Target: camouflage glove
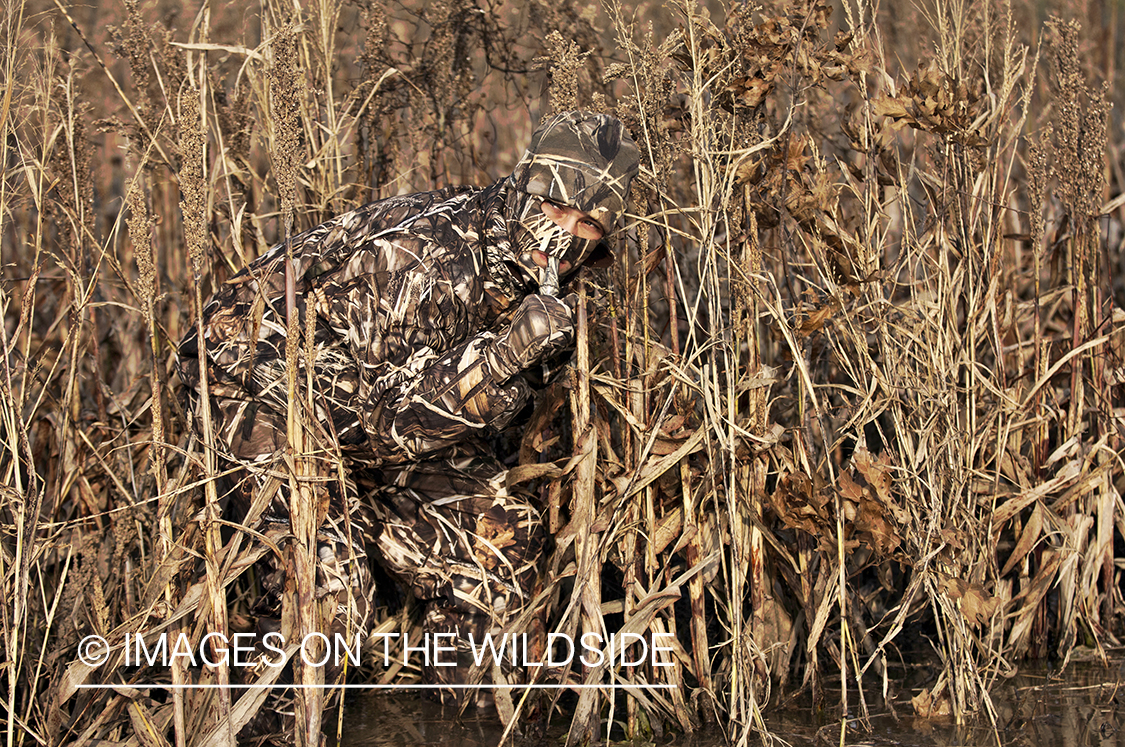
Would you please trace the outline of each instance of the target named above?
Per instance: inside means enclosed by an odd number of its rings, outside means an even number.
[[[497,338],[487,349],[486,356],[497,381],[504,381],[535,364],[566,346],[571,341],[574,331],[574,306],[577,302],[577,297],[572,295],[563,300],[545,295],[531,295],[526,297],[517,311],[508,330]]]

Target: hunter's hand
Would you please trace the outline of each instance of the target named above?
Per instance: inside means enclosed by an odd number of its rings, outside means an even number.
[[[570,343],[574,333],[574,307],[578,298],[572,294],[565,299],[544,295],[531,295],[526,297],[515,314],[509,329],[490,346],[487,355],[494,372],[503,381],[548,357]]]

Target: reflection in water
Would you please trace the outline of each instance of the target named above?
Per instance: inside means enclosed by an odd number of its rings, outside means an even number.
[[[496,747],[504,731],[494,711],[483,709],[472,710],[459,717],[456,710],[426,699],[413,692],[390,693],[385,691],[374,691],[348,697],[344,709],[342,737],[340,747],[370,747],[381,746],[420,747],[426,745],[477,747]],[[329,729],[334,730],[335,720]]]
[[[912,683],[902,682],[893,703],[897,718],[886,708],[871,704],[871,731],[850,723],[844,744],[857,746],[892,745],[907,747],[1125,747],[1125,729],[1121,729],[1125,708],[1125,673],[1120,662],[1108,668],[1090,664],[1072,665],[1062,677],[1032,668],[996,686],[992,697],[997,714],[996,731],[986,721],[958,728],[950,721],[914,718],[910,698],[919,691]],[[503,731],[490,710],[472,711],[458,718],[455,711],[409,693],[388,693],[384,691],[349,696],[344,713],[341,747],[382,746],[497,747]],[[808,709],[789,707],[766,713],[766,722],[773,736],[794,747],[840,745],[839,722],[816,721]],[[705,733],[691,736],[666,738],[660,743],[682,747],[720,747],[726,743],[718,733]],[[565,720],[556,717],[543,743],[560,744],[565,731]]]

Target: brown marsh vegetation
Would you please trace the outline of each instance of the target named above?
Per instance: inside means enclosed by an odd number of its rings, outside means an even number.
[[[918,655],[936,661],[941,676],[912,702],[919,715],[991,715],[990,688],[1026,660],[1118,645],[1125,607],[1119,576],[1125,560],[1122,451],[1125,299],[1119,56],[1120,3],[932,0],[889,8],[860,1],[778,0],[755,4],[582,5],[572,0],[321,0],[253,5],[12,1],[5,6],[0,114],[0,597],[0,701],[8,744],[217,745],[267,704],[265,690],[143,690],[155,673],[121,666],[126,634],[247,629],[254,554],[217,501],[209,452],[186,431],[172,364],[175,346],[214,287],[286,235],[377,197],[459,183],[484,184],[509,172],[541,112],[579,107],[616,112],[647,154],[615,263],[581,281],[591,312],[580,325],[574,371],[546,390],[518,451],[524,477],[540,484],[555,536],[539,604],[546,631],[673,633],[674,667],[569,671],[569,682],[638,684],[636,691],[579,690],[552,715],[571,722],[571,742],[602,737],[609,721],[642,738],[717,720],[739,744],[759,737],[762,710],[806,693],[827,718],[864,718],[896,697],[892,665]],[[316,689],[296,691],[300,743],[316,743],[326,696]],[[304,510],[282,542],[295,562],[308,557],[315,512]],[[500,690],[497,707],[513,731],[530,728],[534,705]],[[91,633],[110,641],[111,662],[95,669],[77,662],[77,643]],[[412,631],[417,617],[387,594],[378,631]],[[351,682],[409,682],[419,672],[397,666],[351,672]],[[178,666],[157,681],[222,683],[230,672]],[[296,453],[292,476],[315,506],[316,465]],[[306,631],[322,612],[292,603],[290,623]]]

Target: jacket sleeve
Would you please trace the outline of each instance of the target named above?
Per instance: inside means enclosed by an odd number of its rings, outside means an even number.
[[[367,413],[365,425],[370,439],[376,443],[376,454],[392,461],[416,459],[421,455],[456,443],[487,429],[502,429],[525,404],[530,390],[522,376],[516,375],[505,381],[495,373],[485,351],[496,337],[492,332],[484,332],[437,358],[419,374],[406,380],[380,404]]]
[[[492,429],[502,429],[527,401],[530,389],[519,372],[501,369],[487,352],[499,333],[504,335],[511,323],[485,317],[479,260],[475,260],[461,236],[432,235],[443,229],[423,217],[410,231],[377,237],[342,263],[340,271],[322,279],[317,292],[323,303],[324,314],[338,339],[344,341],[351,361],[345,368],[358,371],[351,402],[374,457],[389,462],[408,461]]]

